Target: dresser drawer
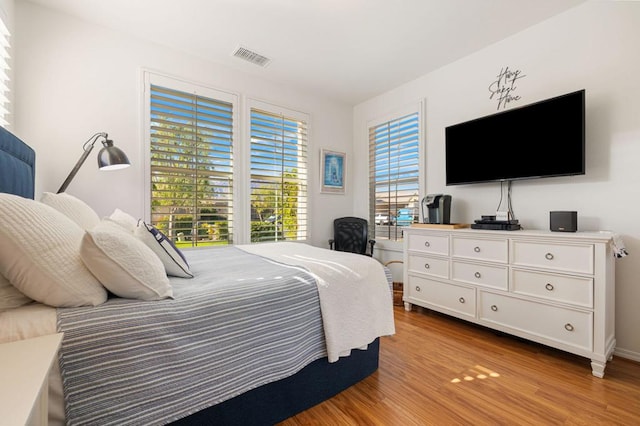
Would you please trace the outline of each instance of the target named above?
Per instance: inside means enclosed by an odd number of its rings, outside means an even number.
[[[512,263],[515,265],[555,270],[588,274],[593,274],[594,270],[594,246],[589,244],[579,245],[570,245],[513,241]]]
[[[583,307],[593,308],[593,278],[572,276],[512,269],[512,290],[514,293],[546,299],[558,302],[572,304]]]
[[[420,234],[409,234],[408,250],[420,251],[426,253],[448,256],[449,254],[449,239],[448,235]]]
[[[410,276],[409,281],[409,296],[423,303],[422,304],[440,311],[444,311],[472,318],[475,318],[476,301],[475,296],[475,289],[446,283],[415,276]]]
[[[537,336],[555,341],[561,344],[591,351],[593,346],[592,338],[593,334],[593,313],[585,312],[543,304],[481,291],[479,295],[480,300],[479,307],[479,318],[484,321],[524,332],[531,336]]]
[[[481,264],[454,260],[452,263],[452,280],[470,284],[494,288],[504,290],[508,290],[508,268],[505,266]]]
[[[452,237],[452,256],[458,258],[462,258],[495,262],[508,263],[508,239],[480,239],[474,238]]]
[[[410,254],[408,262],[408,271],[425,274],[446,279],[449,277],[449,262],[448,258],[439,258]]]

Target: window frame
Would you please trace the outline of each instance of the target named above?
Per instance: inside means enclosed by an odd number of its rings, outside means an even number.
[[[412,114],[417,114],[418,132],[418,178],[417,221],[421,222],[422,218],[421,205],[421,201],[426,191],[426,111],[426,99],[420,99],[416,102],[408,104],[382,116],[367,121],[366,125],[367,151],[368,155],[367,168],[367,176],[369,180],[366,185],[369,191],[369,206],[368,210],[369,220],[369,234],[373,236],[379,242],[389,243],[392,246],[397,243],[401,243],[403,239],[403,233],[401,227],[399,232],[394,239],[376,235],[375,229],[376,203],[376,196],[375,191],[371,192],[371,185],[370,181],[371,171],[371,163],[370,155],[371,149],[369,136],[371,128],[390,122],[397,120]]]
[[[307,199],[306,216],[306,238],[295,241],[302,242],[311,242],[312,201],[314,177],[313,179],[312,130],[311,114],[272,103],[247,97],[239,93],[212,87],[142,67],[141,73],[142,89],[142,141],[141,152],[143,192],[141,203],[144,218],[148,221],[151,216],[151,159],[150,155],[151,139],[150,129],[151,121],[151,108],[150,85],[157,85],[189,93],[198,90],[198,95],[228,102],[233,105],[233,177],[233,200],[234,204],[233,217],[234,222],[233,245],[251,243],[251,166],[250,162],[251,148],[251,108],[256,108],[275,114],[279,114],[307,122],[307,168],[306,195]]]
[[[239,122],[240,98],[238,94],[183,80],[179,78],[166,75],[143,69],[143,81],[144,85],[143,92],[144,101],[143,140],[143,170],[144,194],[142,198],[144,217],[147,222],[151,217],[151,158],[150,154],[151,144],[151,98],[150,91],[151,85],[161,86],[172,90],[190,93],[232,104],[232,127],[233,131],[232,152],[233,159],[237,158],[238,147],[241,143],[240,127]],[[232,190],[232,200],[239,200],[238,182],[239,172],[234,160],[232,175],[234,184]],[[236,217],[234,210],[234,223],[233,238],[230,244],[238,244],[238,228],[242,228],[241,218]]]
[[[312,182],[311,175],[312,164],[311,159],[311,115],[307,113],[268,102],[252,98],[247,98],[245,104],[245,114],[244,133],[246,142],[241,148],[247,151],[243,153],[241,159],[244,163],[243,174],[245,184],[243,188],[247,204],[244,209],[244,213],[246,220],[248,232],[245,238],[247,243],[251,243],[251,184],[252,180],[251,173],[251,113],[253,109],[264,111],[274,115],[282,115],[288,118],[306,122],[306,149],[307,153],[306,162],[306,233],[305,238],[294,240],[298,242],[307,242],[311,240],[311,226],[310,228]]]

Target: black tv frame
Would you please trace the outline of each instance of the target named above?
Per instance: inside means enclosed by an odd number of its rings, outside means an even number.
[[[586,140],[585,127],[586,91],[582,89],[545,100],[445,127],[446,185],[457,185],[563,176],[582,175],[586,173],[585,160]]]

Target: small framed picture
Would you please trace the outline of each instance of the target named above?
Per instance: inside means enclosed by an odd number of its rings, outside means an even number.
[[[321,169],[322,173],[321,180],[321,192],[328,193],[336,193],[345,194],[346,163],[346,153],[338,152],[322,149],[321,152]]]

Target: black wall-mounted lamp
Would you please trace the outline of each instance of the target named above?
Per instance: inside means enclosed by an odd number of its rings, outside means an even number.
[[[108,133],[100,132],[92,136],[83,144],[83,153],[57,192],[60,193],[64,192],[79,170],[92,150],[95,144],[99,138],[105,138],[102,142],[103,146],[98,155],[98,166],[100,170],[114,170],[129,167],[130,163],[125,153],[121,150],[113,145],[113,141],[108,138]]]

